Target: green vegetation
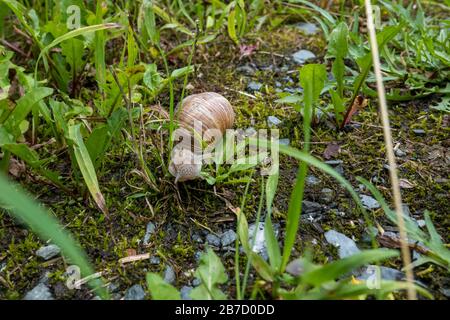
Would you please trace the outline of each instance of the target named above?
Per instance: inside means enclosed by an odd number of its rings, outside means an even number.
[[[391,204],[390,184],[384,159],[386,150],[379,124],[373,63],[362,1],[337,1],[325,8],[320,1],[181,1],[28,1],[0,0],[0,257],[0,299],[20,299],[35,286],[41,274],[49,271],[50,286],[65,286],[67,265],[79,265],[82,278],[101,272],[101,279],[92,280],[80,290],[61,289],[56,298],[120,298],[132,284],[144,284],[151,299],[181,299],[183,284],[191,286],[190,299],[402,299],[409,284],[402,280],[385,280],[378,275],[376,289],[354,276],[370,264],[403,270],[399,243],[380,239],[386,226],[396,233],[399,225]],[[407,7],[396,1],[373,1],[378,47],[396,147],[408,149],[407,157],[398,155],[403,199],[417,216],[423,216],[423,227],[412,214],[403,213],[410,248],[420,255],[413,263],[417,283],[412,284],[419,295],[429,299],[444,298],[449,285],[450,253],[448,246],[448,157],[445,153],[449,143],[450,75],[449,4],[413,0]],[[279,170],[268,176],[260,173],[266,168],[259,163],[225,163],[230,154],[217,149],[215,163],[203,166],[201,180],[175,184],[168,170],[178,105],[188,94],[212,90],[226,96],[235,108],[237,129],[278,127],[281,138],[289,138],[289,146],[279,145]],[[368,233],[369,238],[356,254],[341,258],[323,238],[323,232],[336,229],[360,243]],[[325,186],[334,196],[323,206],[320,220],[305,214],[305,200],[319,202]],[[36,250],[48,241],[59,246],[63,256],[46,262],[36,256]],[[256,145],[270,146],[274,141],[250,135],[237,146],[237,151]],[[293,51],[309,48],[317,56],[300,65],[291,60]],[[359,196],[371,192],[381,208],[368,209]],[[298,27],[298,22],[312,22],[317,29],[312,35]],[[254,250],[262,227],[266,252]],[[230,244],[222,245],[225,230],[237,231]],[[344,159],[345,173],[325,160]],[[307,182],[311,174],[319,177],[321,190]],[[177,280],[168,282],[164,271],[170,267]],[[282,117],[282,125],[268,123],[268,116]],[[214,245],[206,236],[218,237],[220,245]],[[248,89],[251,81],[261,84],[257,89]],[[145,230],[150,221],[156,231]]]

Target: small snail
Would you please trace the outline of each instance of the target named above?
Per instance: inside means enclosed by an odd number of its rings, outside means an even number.
[[[181,182],[194,179],[199,178],[202,164],[201,145],[204,142],[210,142],[218,135],[223,136],[226,130],[232,128],[234,122],[235,116],[233,108],[228,100],[220,94],[212,92],[207,92],[188,96],[182,101],[181,105],[176,112],[175,118],[180,127],[176,131],[176,135],[182,137],[182,141],[175,146],[172,151],[171,161],[169,165],[169,172],[174,176],[176,182]],[[190,137],[194,137],[193,141]]]

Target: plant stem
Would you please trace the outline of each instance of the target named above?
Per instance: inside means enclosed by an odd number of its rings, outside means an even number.
[[[397,216],[397,220],[400,236],[402,258],[408,284],[407,292],[409,300],[416,300],[417,296],[413,281],[414,281],[414,278],[411,266],[411,259],[403,216],[402,202],[395,157],[393,147],[392,137],[385,92],[381,70],[378,47],[375,28],[372,14],[373,10],[370,0],[365,0],[367,20],[367,24],[372,51],[374,71],[376,78],[378,96],[382,123],[387,156],[389,165],[389,170],[395,207]]]

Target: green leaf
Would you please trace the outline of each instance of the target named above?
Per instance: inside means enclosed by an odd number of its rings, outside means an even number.
[[[188,66],[173,70],[170,77],[173,79],[179,78],[185,76],[185,75],[193,72],[194,70],[194,66],[190,65]]]
[[[118,24],[114,23],[106,23],[103,24],[88,26],[75,29],[59,37],[54,40],[49,44],[42,49],[40,53],[36,62],[35,71],[35,79],[36,79],[39,62],[42,57],[47,54],[49,50],[66,40],[71,39],[84,34],[97,31],[108,29],[117,28],[122,27]],[[45,69],[48,70],[48,66],[46,60],[44,60]]]
[[[161,83],[161,77],[157,70],[157,68],[156,64],[147,64],[145,70],[143,77],[143,81],[146,86],[153,92],[157,91]]]
[[[20,130],[18,128],[20,124],[27,116],[31,111],[34,105],[46,97],[53,93],[53,89],[45,87],[34,87],[22,97],[18,100],[17,104],[6,120],[4,124],[6,129],[17,138],[20,134]]]
[[[180,294],[177,289],[168,283],[162,278],[158,274],[152,273],[147,273],[146,277],[147,285],[153,300],[181,300]]]
[[[225,269],[219,258],[210,247],[201,257],[199,266],[195,273],[197,279],[201,280],[201,284],[192,290],[190,295],[193,300],[222,300],[226,299],[226,295],[217,287],[221,284],[224,284],[228,279]]]
[[[95,170],[87,149],[84,143],[83,139],[81,135],[80,128],[81,124],[69,126],[68,131],[69,138],[72,140],[73,144],[72,146],[75,157],[83,177],[88,188],[94,200],[101,211],[107,216],[108,212],[104,198],[100,190]]]
[[[281,264],[281,253],[280,249],[273,227],[271,218],[272,210],[272,205],[276,192],[278,183],[279,175],[278,173],[269,176],[266,183],[266,207],[267,213],[265,221],[265,227],[264,229],[269,260],[273,269],[278,270]]]
[[[306,273],[302,274],[302,281],[311,285],[318,286],[326,282],[334,280],[359,267],[379,261],[398,256],[398,252],[394,250],[380,249],[373,249],[364,251],[328,264],[322,267]]]
[[[300,69],[300,83],[304,90],[303,97],[305,109],[311,109],[313,105],[317,101],[324,86],[327,75],[325,65],[319,64],[307,64]]]
[[[237,36],[236,29],[236,9],[234,8],[230,10],[228,17],[228,21],[227,28],[229,37],[237,44],[239,44],[239,40]]]
[[[345,58],[348,52],[348,32],[349,32],[347,24],[344,22],[340,22],[336,27],[331,33],[328,45],[328,52],[332,55],[336,57]]]

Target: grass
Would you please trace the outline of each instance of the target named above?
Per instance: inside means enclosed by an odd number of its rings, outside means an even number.
[[[122,256],[141,247],[136,236],[128,233],[126,225],[158,220],[161,228],[174,219],[179,227],[189,223],[211,231],[211,220],[203,215],[223,207],[222,198],[236,217],[233,227],[238,235],[230,262],[207,247],[195,268],[195,277],[202,282],[190,294],[195,299],[234,299],[261,298],[303,299],[386,298],[394,292],[408,289],[408,298],[413,299],[415,290],[430,299],[429,291],[412,284],[412,271],[420,265],[433,263],[448,273],[448,251],[432,223],[433,215],[425,214],[428,235],[412,228],[410,219],[402,223],[400,191],[396,170],[386,102],[401,103],[430,98],[442,123],[447,113],[449,60],[447,29],[439,27],[446,22],[432,4],[403,7],[391,1],[379,1],[381,26],[373,26],[368,15],[369,37],[357,14],[364,15],[364,8],[342,5],[325,8],[304,0],[275,1],[268,7],[261,1],[202,2],[190,7],[180,1],[140,1],[123,5],[107,2],[81,7],[82,27],[72,30],[67,29],[65,7],[37,1],[34,16],[24,14],[32,7],[19,1],[1,0],[0,5],[8,11],[7,18],[20,32],[7,25],[2,26],[0,52],[0,167],[3,173],[17,172],[20,162],[26,165],[26,173],[17,182],[42,194],[31,185],[48,185],[50,197],[49,208],[64,212],[76,202],[83,220],[70,212],[57,218],[70,226],[91,244],[115,228],[125,232],[110,243],[106,240],[97,249],[104,255]],[[291,138],[295,147],[280,146],[280,172],[258,179],[259,166],[212,166],[203,170],[204,181],[175,185],[167,169],[173,144],[172,134],[176,127],[176,106],[191,90],[197,91],[220,90],[232,97],[237,113],[237,128],[256,119],[255,128],[265,127],[265,117],[279,111],[280,118],[288,109],[290,120],[280,133]],[[371,248],[349,258],[332,261],[316,252],[311,256],[302,244],[302,202],[311,195],[305,180],[312,170],[319,170],[337,182],[332,188],[345,190],[347,198],[342,205],[367,228],[380,224],[380,212],[367,212],[362,205],[355,185],[362,181],[380,202],[387,217],[399,227],[404,261],[409,282],[385,282],[376,291],[349,278],[347,272],[371,263],[393,264],[398,252],[378,248],[379,242],[372,235]],[[377,189],[357,174],[345,178],[319,159],[320,140],[342,136],[357,111],[368,119],[363,125],[376,125],[362,100],[380,97],[385,143],[381,150],[388,155],[397,219]],[[314,21],[322,28],[323,39],[306,39],[323,53],[315,63],[298,68],[290,66],[289,74],[303,89],[301,94],[276,93],[266,72],[255,73],[265,84],[261,93],[246,94],[244,83],[236,81],[236,64],[253,63],[254,53],[245,58],[237,54],[249,42],[284,50],[266,56],[270,63],[287,57],[283,39],[267,44],[272,34],[292,32],[291,24],[300,20]],[[83,253],[53,218],[20,192],[13,191],[2,177],[4,212],[22,218],[44,241],[50,239],[61,247],[64,255],[82,268],[83,276],[95,273],[85,257],[90,256],[95,267],[117,275],[128,285],[133,282],[145,283],[153,299],[181,298],[178,289],[166,283],[158,272],[129,274],[112,261],[99,263],[99,251]],[[179,230],[175,242],[179,258],[162,243],[154,242],[150,247],[168,264],[192,254],[191,240]],[[248,228],[250,219],[264,226],[268,259],[253,251]],[[410,266],[406,248],[407,235],[424,242],[431,251],[429,256]],[[325,130],[317,115],[330,111],[334,114],[332,130]],[[143,207],[151,211],[151,218],[138,214],[139,222],[130,222],[129,214],[135,217]],[[58,191],[63,191],[65,200],[57,205],[51,203]],[[292,273],[292,266],[300,263],[306,267],[302,274]],[[296,172],[287,181],[282,174],[291,168]],[[274,221],[285,223],[277,237]],[[94,226],[84,231],[80,227],[90,220]],[[31,220],[30,212],[36,212],[41,221]],[[166,216],[168,208],[179,215]],[[220,194],[234,194],[233,201]],[[260,139],[245,143],[269,143]],[[156,112],[162,108],[169,119]],[[276,207],[287,206],[282,212]],[[373,162],[383,164],[382,158]]]

